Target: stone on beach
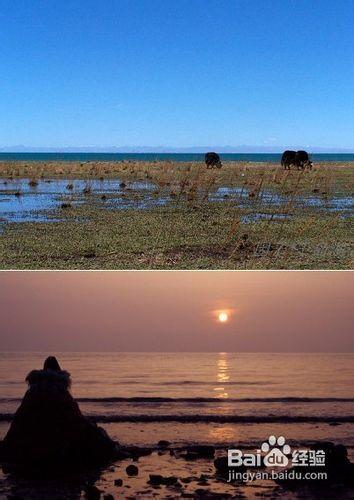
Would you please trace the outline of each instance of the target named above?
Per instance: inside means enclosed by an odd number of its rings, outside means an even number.
[[[99,500],[101,496],[101,492],[96,486],[92,485],[88,486],[84,489],[84,497],[88,500]]]
[[[214,466],[216,470],[216,476],[224,480],[227,480],[229,476],[229,472],[230,470],[234,470],[238,472],[243,473],[248,469],[243,465],[236,467],[230,467],[228,464],[228,457],[226,456],[220,456],[222,457],[217,457],[214,461]]]
[[[160,440],[157,445],[159,447],[157,448],[165,449],[169,446],[170,446],[171,443],[169,441],[165,440]]]
[[[129,476],[134,476],[138,475],[139,471],[138,467],[132,464],[131,464],[126,467],[126,472],[128,475]]]
[[[179,484],[178,479],[176,476],[172,476],[164,477],[162,475],[154,474],[150,474],[148,483],[152,485],[177,485]]]
[[[319,489],[326,488],[330,485],[340,485],[344,487],[354,488],[354,464],[349,461],[347,454],[347,450],[345,446],[340,444],[336,445],[330,442],[317,442],[310,448],[313,450],[323,450],[325,453],[325,465],[314,465],[294,466],[287,472],[296,474],[295,479],[280,479],[275,482],[288,489],[300,489],[304,487],[319,488]],[[306,479],[304,474],[324,473],[328,476],[326,478]],[[296,477],[297,474],[301,474],[301,479]]]
[[[187,452],[190,453],[194,453],[198,454],[201,458],[214,458],[215,453],[215,449],[214,446],[206,445],[192,445],[187,447]]]

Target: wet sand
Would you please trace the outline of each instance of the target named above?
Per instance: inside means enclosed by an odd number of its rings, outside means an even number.
[[[352,391],[353,367],[352,354],[227,354],[165,353],[161,361],[161,354],[151,353],[147,356],[143,353],[71,353],[60,355],[64,365],[73,375],[73,394],[84,415],[98,423],[121,448],[124,454],[102,469],[84,474],[75,474],[51,480],[19,478],[9,474],[0,473],[0,498],[49,499],[83,498],[86,489],[88,499],[111,495],[115,498],[180,498],[216,497],[253,498],[268,496],[272,498],[311,498],[314,494],[304,493],[303,488],[290,491],[270,480],[259,479],[246,484],[230,484],[216,473],[214,458],[227,455],[227,450],[237,448],[247,452],[255,452],[270,435],[284,436],[291,449],[311,449],[314,442],[332,442],[346,447],[350,462],[354,462],[353,404]],[[42,361],[43,353],[9,353],[1,355],[0,372],[0,442],[4,437],[23,395],[25,374]],[[322,489],[320,498],[354,498],[353,491],[339,486]],[[133,465],[138,468],[136,475],[130,475],[126,468]],[[210,397],[217,392],[222,398]]]
[[[221,477],[215,468],[214,459],[227,456],[227,450],[231,448],[239,448],[248,453],[256,451],[255,442],[261,443],[265,436],[271,433],[293,436],[295,440],[288,441],[292,448],[311,448],[314,440],[328,442],[330,436],[335,443],[346,444],[351,441],[352,424],[339,424],[333,427],[329,424],[322,425],[312,424],[298,424],[294,429],[294,424],[222,424],[162,424],[113,423],[102,425],[113,439],[121,438],[123,452],[129,454],[128,458],[117,460],[100,469],[81,474],[77,473],[57,478],[47,478],[40,477],[35,479],[21,478],[0,472],[0,498],[55,499],[99,498],[109,500],[121,498],[253,498],[261,497],[280,498],[335,498],[354,498],[354,490],[340,485],[320,488],[297,487],[289,490],[272,480],[256,479],[249,482],[228,481],[229,477]],[[4,436],[10,424],[3,422],[0,426],[0,439]],[[354,462],[354,449],[349,445],[348,450],[349,459]],[[264,468],[248,469],[252,472],[263,472]],[[209,436],[214,436],[213,443],[206,444]],[[246,444],[252,435],[254,444]],[[129,472],[132,465],[138,469]],[[231,441],[238,437],[240,441]]]
[[[290,489],[282,487],[271,480],[258,479],[247,483],[228,481],[228,478],[222,478],[217,475],[212,458],[187,458],[188,449],[172,448],[165,449],[136,448],[136,457],[114,462],[102,470],[56,478],[48,478],[26,479],[0,473],[0,498],[50,499],[100,498],[108,500],[124,498],[246,498],[268,497],[273,498],[354,498],[354,490],[339,485],[330,487],[313,488],[305,487]],[[215,457],[226,456],[227,450],[217,448]]]

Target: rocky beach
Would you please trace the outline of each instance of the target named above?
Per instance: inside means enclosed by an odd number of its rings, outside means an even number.
[[[351,372],[343,373],[343,384],[337,386],[337,394],[330,398],[318,397],[310,401],[306,396],[282,398],[246,398],[247,392],[256,390],[250,381],[244,385],[244,397],[238,400],[228,399],[178,397],[178,391],[183,389],[183,383],[170,386],[175,397],[89,397],[84,379],[74,381],[75,391],[87,394],[75,400],[69,391],[71,380],[68,372],[60,370],[53,360],[46,363],[47,369],[31,370],[27,377],[28,389],[22,401],[8,396],[1,402],[0,443],[0,496],[9,499],[75,499],[154,498],[242,498],[265,497],[300,498],[304,496],[354,498],[354,447],[352,441],[352,398],[346,397],[344,381]],[[264,461],[265,453],[255,466],[229,466],[228,450],[239,449],[248,454],[257,454],[267,436],[271,433],[288,436],[289,450],[318,450],[326,455],[326,463],[315,467],[308,465],[284,467],[275,471],[284,475],[270,478],[271,470]],[[64,356],[64,362],[78,373],[91,367],[91,379],[98,366],[96,356]],[[221,384],[225,385],[228,376],[232,376],[232,357],[223,354],[218,360]],[[126,357],[126,370],[122,359],[122,385],[120,391],[124,394],[124,380],[131,380],[129,373],[141,357],[137,354]],[[16,357],[7,365],[29,366],[41,358],[38,354],[31,357]],[[101,362],[106,365],[104,379],[97,379],[92,388],[95,392],[106,377],[112,358],[108,355],[100,355]],[[305,480],[291,475],[292,470],[297,474],[326,473],[326,478]],[[188,364],[211,362],[214,356],[189,356]],[[345,366],[346,357],[332,357],[331,364]],[[262,413],[263,400],[265,407],[277,409],[278,415]],[[146,390],[155,381],[146,377],[140,391]],[[169,367],[183,359],[170,355]],[[250,366],[257,361],[248,355],[244,361]],[[19,378],[15,385],[19,391],[24,382]],[[203,391],[201,381],[195,380],[195,387]],[[208,380],[208,367],[206,363],[204,382]],[[255,410],[250,416],[249,405]],[[114,386],[105,388],[112,392]],[[160,379],[157,385],[164,387]],[[150,371],[148,363],[144,369]]]

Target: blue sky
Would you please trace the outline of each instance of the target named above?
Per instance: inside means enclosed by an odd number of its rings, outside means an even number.
[[[21,144],[29,146],[152,146],[273,145],[354,148],[354,0],[64,0],[1,0],[0,19],[0,147]]]

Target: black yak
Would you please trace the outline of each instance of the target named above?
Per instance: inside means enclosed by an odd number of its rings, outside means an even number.
[[[281,165],[286,169],[290,169],[292,165],[297,166],[298,170],[307,168],[311,169],[313,164],[312,163],[307,152],[302,150],[297,151],[287,150],[283,154],[281,160]]]
[[[214,152],[207,152],[205,155],[205,163],[207,167],[208,168],[212,168],[216,167],[217,168],[221,168],[222,166],[222,164],[220,158],[218,154]]]

